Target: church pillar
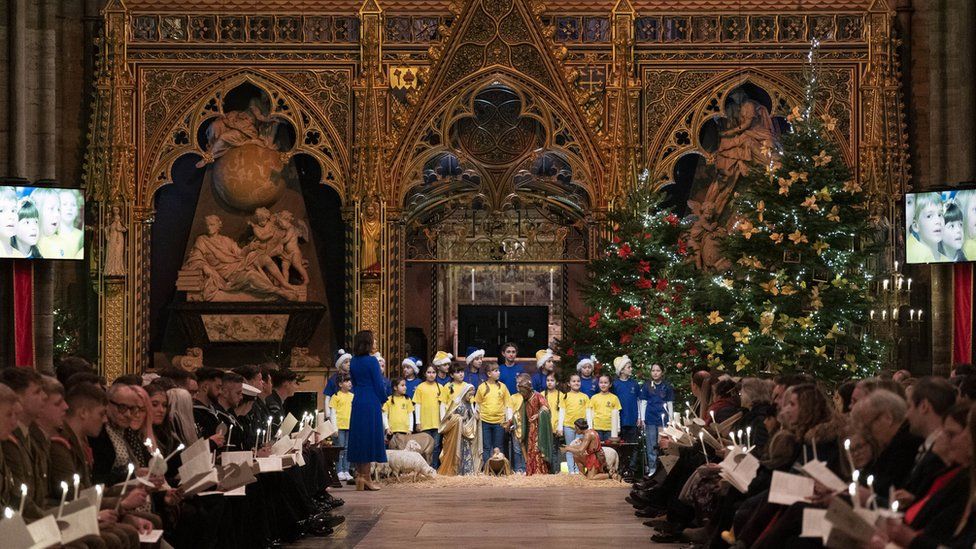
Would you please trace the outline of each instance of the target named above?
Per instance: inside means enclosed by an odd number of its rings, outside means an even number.
[[[609,110],[609,132],[604,146],[609,162],[607,170],[607,192],[603,194],[612,202],[621,196],[627,187],[635,184],[637,177],[637,163],[639,144],[639,132],[638,123],[640,84],[634,74],[633,52],[634,44],[634,20],[636,12],[628,0],[622,0],[616,4],[611,14],[613,58],[612,70],[606,86],[607,102]],[[602,207],[602,203],[593,206]]]

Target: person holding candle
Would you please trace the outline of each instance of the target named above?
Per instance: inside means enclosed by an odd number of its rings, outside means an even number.
[[[48,395],[44,392],[42,376],[33,369],[25,368],[5,368],[0,371],[0,382],[11,388],[19,399],[18,416],[18,424],[12,435],[0,441],[4,461],[14,485],[27,484],[29,496],[24,514],[27,518],[39,518],[42,508],[46,506],[47,480],[43,473],[46,466],[42,469],[35,459],[35,448],[30,433],[31,427],[43,411]]]
[[[214,404],[219,396],[224,372],[215,368],[202,367],[196,371],[198,390],[195,396],[193,411],[194,419],[201,437],[210,439],[212,450],[223,447],[225,442],[224,435],[218,432],[218,426],[222,423],[215,410]]]
[[[345,374],[340,374],[337,379],[339,389],[329,401],[329,412],[330,418],[338,430],[338,445],[348,449],[350,420],[353,400],[355,395],[351,392],[352,386],[351,376]],[[349,473],[348,451],[344,449],[340,455],[337,465],[337,472],[340,480],[349,480],[353,478]]]
[[[226,427],[225,444],[218,450],[223,451],[239,449],[244,449],[245,435],[245,428],[238,419],[237,410],[244,399],[243,389],[244,385],[244,378],[235,372],[228,372],[224,374],[218,399],[213,404],[214,411],[221,422]]]
[[[371,463],[383,463],[387,462],[381,407],[387,396],[378,362],[370,354],[375,351],[375,341],[372,331],[358,332],[354,338],[354,356],[350,363],[350,375],[352,383],[352,390],[357,396],[352,402],[349,427],[349,443],[347,454],[349,462],[356,464],[357,473],[356,484],[357,490],[376,490],[380,488],[369,479]]]
[[[652,364],[650,370],[650,378],[643,383],[638,394],[638,406],[639,420],[645,431],[645,447],[647,477],[653,477],[656,471],[657,461],[658,431],[670,421],[674,413],[674,407],[675,391],[670,382],[666,379],[664,367],[659,364]]]
[[[919,548],[940,547],[972,547],[976,540],[976,518],[973,506],[976,493],[973,489],[974,477],[973,443],[976,432],[976,408],[965,404],[957,404],[946,414],[936,449],[944,458],[948,467],[935,478],[930,488],[917,501],[905,509],[903,520],[888,519],[878,537],[879,547],[889,542],[901,547]]]

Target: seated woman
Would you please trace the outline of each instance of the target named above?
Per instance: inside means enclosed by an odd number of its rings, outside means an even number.
[[[571,453],[575,456],[577,464],[588,480],[608,480],[606,461],[601,445],[599,436],[595,430],[590,429],[585,419],[577,419],[574,424],[576,433],[582,437],[572,444],[565,447],[565,451]]]

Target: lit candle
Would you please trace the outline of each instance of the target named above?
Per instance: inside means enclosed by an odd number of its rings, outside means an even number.
[[[80,480],[80,476],[77,474],[73,474],[73,499],[76,500],[78,499],[78,495]]]
[[[13,510],[9,507],[5,507],[3,512],[4,518],[8,519],[12,518],[14,514]]]
[[[61,481],[60,484],[62,490],[62,494],[59,505],[57,517],[59,521],[62,517],[63,509],[68,491],[68,485],[65,481]]]
[[[27,485],[22,483],[20,486],[21,496],[20,504],[19,505],[18,514],[23,514],[26,498],[28,491]]]
[[[907,281],[907,290],[911,292],[912,280],[910,277]]]
[[[229,425],[227,437],[225,444],[225,448],[229,448],[231,445],[232,432],[234,427],[231,423],[231,425]]]
[[[893,500],[890,506],[892,514],[893,513],[897,513],[898,511],[899,505],[899,501],[895,500]]]
[[[705,456],[707,462],[708,456],[707,451],[704,440],[704,431],[699,431],[699,437],[702,447],[704,456]]]
[[[852,499],[854,507],[859,507],[859,502],[857,496],[857,486],[855,482],[849,483],[849,493]]]
[[[899,313],[898,312],[898,308],[893,308],[892,311],[892,319],[894,320],[898,320]]]
[[[870,311],[870,319],[873,320],[874,320],[875,316],[875,310],[873,309],[871,310]]]
[[[470,268],[470,298],[472,302],[475,301],[475,270]]]
[[[915,311],[914,309],[910,309],[910,321],[914,321],[915,319]]]
[[[888,280],[887,278],[882,281],[882,286],[884,291],[887,291],[889,286],[889,278]]]
[[[181,443],[172,453],[165,457],[164,462],[168,462],[169,460],[170,459],[178,453],[185,449],[185,445]]]
[[[882,310],[882,320],[885,321],[887,320],[887,309],[883,309],[885,310]]]
[[[898,277],[896,286],[898,291],[901,291],[903,286],[904,279],[902,277]]]
[[[709,411],[710,416],[712,421],[712,423],[717,423],[716,420],[714,411]]]
[[[751,426],[747,426],[746,431],[746,441],[747,439],[746,446],[750,448],[751,448]]]
[[[852,456],[850,451],[851,447],[851,441],[849,438],[844,440],[844,444],[843,444],[846,457],[850,468],[853,472],[855,470],[853,461]]]
[[[855,469],[852,474],[852,479],[854,483],[858,483],[860,476],[860,470]]]
[[[898,271],[899,266],[899,262],[898,261],[894,261],[894,270],[897,271]]]
[[[135,470],[135,466],[130,462],[127,467],[128,471],[126,479],[117,502],[116,508],[116,512],[120,511],[119,510],[125,494],[128,487],[128,484]]]
[[[153,444],[151,439],[147,437],[143,443],[152,454],[153,448]]]
[[[921,322],[922,320],[923,311],[924,310],[920,309],[918,311],[918,319],[917,317],[918,322]]]

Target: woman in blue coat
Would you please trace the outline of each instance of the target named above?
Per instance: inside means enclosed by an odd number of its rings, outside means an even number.
[[[356,490],[380,490],[370,479],[370,469],[373,462],[385,463],[387,459],[385,445],[385,432],[382,419],[382,405],[386,398],[384,379],[377,359],[372,355],[375,347],[374,334],[370,331],[361,331],[354,336],[354,355],[351,361],[349,371],[353,383],[352,391],[355,396],[352,402],[348,438],[349,442],[346,450],[349,463],[356,463]]]

